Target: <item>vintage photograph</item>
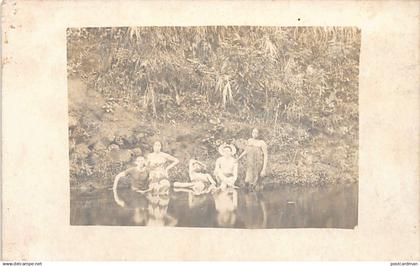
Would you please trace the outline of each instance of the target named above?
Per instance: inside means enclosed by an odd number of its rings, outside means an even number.
[[[192,26],[186,27],[150,27],[67,28],[67,45],[70,218],[70,225],[207,227],[222,228],[339,228],[354,229],[358,223],[358,177],[359,116],[358,91],[361,30],[355,27]]]

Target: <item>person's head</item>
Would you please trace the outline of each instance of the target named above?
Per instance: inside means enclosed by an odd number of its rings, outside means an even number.
[[[198,170],[201,169],[201,165],[199,163],[195,162],[193,162],[192,167],[194,170]]]
[[[255,139],[259,137],[259,130],[256,128],[255,127],[252,131],[252,138],[256,138]]]
[[[228,157],[232,156],[232,150],[230,146],[226,146],[221,150],[223,151],[223,155],[224,157]]]
[[[232,145],[228,144],[221,144],[223,145],[219,146],[218,150],[221,155],[225,157],[229,157],[233,156],[236,152],[236,148]]]
[[[162,145],[160,141],[156,141],[155,143],[154,141],[153,150],[155,152],[160,152],[162,147]]]
[[[135,163],[138,167],[143,167],[145,164],[145,158],[141,156],[140,156],[136,158]]]

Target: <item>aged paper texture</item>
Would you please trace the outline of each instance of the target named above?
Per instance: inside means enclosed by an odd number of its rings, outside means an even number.
[[[12,260],[419,260],[419,255],[419,65],[419,1],[413,1],[195,1],[3,1],[2,6],[2,250],[3,259]],[[89,192],[97,183],[77,184],[83,177],[91,175],[101,158],[94,158],[93,150],[118,155],[114,169],[122,170],[122,149],[126,149],[130,156],[126,161],[131,161],[136,151],[127,149],[130,145],[114,137],[103,148],[98,142],[86,144],[74,136],[74,128],[78,127],[73,98],[73,80],[68,71],[78,69],[78,45],[86,45],[82,39],[126,32],[134,43],[140,32],[149,30],[156,39],[165,34],[158,27],[179,26],[174,32],[192,31],[207,32],[212,29],[229,37],[229,32],[253,30],[264,34],[272,30],[295,36],[290,27],[310,27],[314,34],[323,33],[326,26],[362,41],[348,48],[358,50],[358,97],[358,131],[356,158],[359,162],[349,166],[359,170],[345,175],[356,180],[354,204],[339,215],[329,213],[310,217],[324,222],[300,221],[297,213],[302,205],[309,204],[310,200],[298,203],[285,198],[285,220],[296,219],[286,225],[281,222],[255,226],[238,223],[241,216],[214,214],[214,224],[203,226],[198,222],[181,224],[182,211],[175,217],[179,227],[144,226],[123,226],[128,225],[144,225],[141,211],[136,208],[125,211],[112,202],[106,220],[92,208],[82,209],[89,194],[79,197],[74,188]],[[221,108],[229,108],[237,95],[229,96],[237,81],[229,72],[219,83]],[[144,86],[144,97],[150,95],[151,102],[144,99],[146,109],[158,120],[160,108],[155,106],[154,84],[163,85],[158,77],[154,82]],[[263,37],[264,57],[279,61],[281,50],[270,41],[270,37]],[[304,152],[290,155],[299,169],[313,162]],[[223,144],[219,150],[225,161],[233,160],[228,153],[235,154],[235,146]],[[116,112],[111,102],[115,96],[109,95],[100,112],[107,113]],[[271,113],[266,89],[265,119],[278,121],[276,112]],[[233,208],[218,197],[213,204],[218,211]],[[326,106],[332,108],[339,96],[325,95]],[[272,148],[273,142],[269,142],[268,170],[274,163]],[[146,149],[159,153],[162,143],[151,145],[151,138]],[[79,163],[76,155],[84,151],[93,153]],[[304,73],[318,73],[316,64],[308,65]],[[215,183],[220,183],[221,190],[233,185],[222,178]],[[125,213],[133,213],[134,222],[126,224]],[[207,63],[200,66],[204,74],[213,71]],[[136,65],[140,70],[154,64],[149,62]],[[285,104],[284,121],[292,120]],[[179,91],[175,89],[174,100],[180,106]],[[330,197],[324,204],[345,199]],[[161,208],[151,210],[154,216],[160,216]],[[235,26],[226,29],[199,26]],[[231,191],[224,199],[237,195],[236,189]],[[239,192],[239,205],[247,201]],[[123,207],[127,204],[116,197],[115,201]],[[187,61],[189,65],[199,66],[195,60]],[[160,225],[161,220],[156,219],[150,225]],[[155,198],[149,198],[147,202],[149,208]],[[339,130],[346,132],[352,130],[342,126]],[[223,226],[233,221],[234,226]],[[283,59],[290,65],[294,61]],[[335,134],[334,127],[328,133]]]

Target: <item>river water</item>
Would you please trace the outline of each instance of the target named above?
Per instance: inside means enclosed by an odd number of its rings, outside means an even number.
[[[358,217],[358,184],[352,184],[318,187],[282,186],[269,191],[257,192],[248,192],[241,190],[231,190],[197,196],[190,192],[172,192],[166,196],[146,196],[128,189],[119,189],[117,195],[123,204],[117,204],[112,190],[103,190],[91,192],[80,192],[72,189],[71,196],[71,206],[70,221],[72,225],[159,226],[200,227],[260,228],[353,228],[357,225]]]

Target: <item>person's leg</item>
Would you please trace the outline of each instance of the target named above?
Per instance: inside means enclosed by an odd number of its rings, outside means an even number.
[[[186,192],[190,193],[194,191],[190,188],[174,187],[174,192]]]
[[[223,174],[222,173],[218,173],[217,177],[218,181],[219,185],[220,184],[219,188],[223,190],[226,189],[227,185],[226,181],[227,177]]]
[[[209,182],[213,185],[216,185],[216,181],[214,180],[210,174],[206,174],[206,178],[208,182]]]
[[[152,182],[154,183],[150,183],[149,186],[149,191],[153,192],[154,193],[158,191],[159,187],[159,183],[157,182]]]
[[[194,183],[192,182],[174,182],[173,186],[177,188],[190,188],[194,186]]]
[[[224,175],[218,171],[215,171],[214,174],[214,180],[216,181],[216,185],[219,184],[223,183],[222,182],[222,178],[220,177]]]
[[[193,185],[192,189],[195,194],[195,195],[199,195],[203,193],[204,191],[205,185],[204,183],[200,181],[196,181],[195,183],[194,181],[194,187]]]
[[[165,179],[159,182],[159,193],[162,194],[168,194],[169,192],[170,187],[170,183],[169,180]]]
[[[226,181],[226,184],[230,187],[237,188],[239,187],[235,186],[235,183],[237,178],[236,178],[233,176],[229,177],[227,177],[225,183]]]
[[[144,190],[140,189],[133,189],[134,191],[142,194],[152,191],[153,189],[149,187],[149,188]]]
[[[226,190],[228,186],[229,185],[225,182],[223,180],[219,188],[222,190]]]

